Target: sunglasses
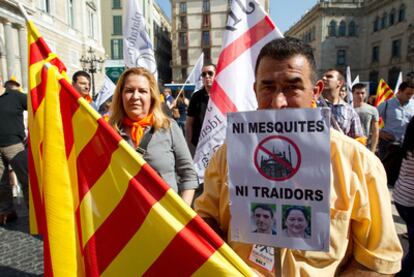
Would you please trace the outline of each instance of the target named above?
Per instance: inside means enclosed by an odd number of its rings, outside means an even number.
[[[201,75],[202,77],[206,77],[207,75],[211,77],[215,74],[214,73],[213,71],[209,71],[205,72],[202,72]]]

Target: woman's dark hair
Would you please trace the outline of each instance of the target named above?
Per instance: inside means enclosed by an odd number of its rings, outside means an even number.
[[[308,225],[304,232],[308,235],[312,234],[311,233],[311,222],[309,212],[304,206],[299,206],[293,205],[295,206],[290,206],[290,207],[286,209],[283,215],[283,219],[282,221],[283,225],[283,229],[285,229],[287,228],[286,224],[287,218],[291,211],[296,210],[301,211],[307,221]]]
[[[407,158],[407,155],[409,151],[414,155],[414,117],[412,117],[406,128],[404,140],[402,146],[403,154],[404,158]]]

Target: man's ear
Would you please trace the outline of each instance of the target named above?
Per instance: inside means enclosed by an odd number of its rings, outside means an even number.
[[[324,88],[324,84],[322,80],[318,80],[315,85],[313,89],[313,96],[314,100],[317,100],[321,94]]]
[[[253,89],[255,93],[256,98],[257,100],[257,95],[256,86],[256,82],[254,82],[253,85]]]

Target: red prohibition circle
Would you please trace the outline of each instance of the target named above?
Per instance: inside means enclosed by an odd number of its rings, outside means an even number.
[[[261,175],[268,179],[275,181],[282,181],[290,179],[290,178],[296,174],[300,166],[301,162],[301,155],[298,147],[292,140],[288,138],[283,136],[275,135],[276,136],[272,136],[268,137],[259,143],[254,152],[254,165]],[[265,151],[262,149],[267,149],[262,146],[271,139],[276,139],[283,140],[292,145],[297,155],[297,161],[296,166],[292,168],[292,170],[287,176],[279,177],[275,177],[267,175],[262,169],[258,163],[258,157],[259,151]]]

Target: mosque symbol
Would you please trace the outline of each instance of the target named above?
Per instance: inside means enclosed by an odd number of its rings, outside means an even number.
[[[282,178],[286,177],[290,175],[294,169],[291,161],[292,160],[291,148],[289,144],[288,149],[288,157],[286,157],[286,151],[281,151],[277,152],[273,146],[272,153],[274,155],[261,156],[260,167],[263,173],[272,178]],[[278,157],[276,159],[273,157]]]

